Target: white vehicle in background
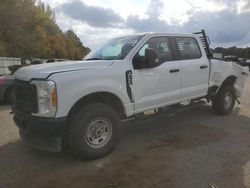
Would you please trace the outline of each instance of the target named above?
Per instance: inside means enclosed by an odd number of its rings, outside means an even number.
[[[248,59],[246,60],[246,64],[249,68],[249,72],[250,70],[250,59]]]
[[[119,139],[121,128],[121,122],[125,120],[138,117],[142,118],[145,111],[152,110],[157,114],[164,114],[173,107],[179,106],[180,110],[198,104],[211,101],[214,112],[222,115],[229,114],[232,110],[236,101],[242,94],[247,74],[247,69],[235,63],[212,59],[206,35],[203,31],[195,34],[183,34],[149,33],[122,37],[110,40],[87,57],[85,61],[70,61],[32,66],[19,69],[15,74],[15,98],[13,108],[15,123],[19,128],[22,139],[37,148],[53,151],[60,151],[63,142],[67,143],[72,151],[84,158],[93,159],[103,156],[112,151]],[[188,106],[176,105],[186,101],[190,101]]]

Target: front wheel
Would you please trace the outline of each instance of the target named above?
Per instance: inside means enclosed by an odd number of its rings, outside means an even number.
[[[121,122],[119,118],[117,113],[109,106],[105,104],[99,103],[94,103],[96,104],[91,104],[84,107],[80,109],[76,114],[72,116],[69,126],[69,145],[71,150],[75,153],[84,158],[89,159],[95,159],[103,156],[111,152],[119,140],[121,127]]]
[[[212,107],[214,112],[221,115],[226,115],[230,113],[233,109],[235,104],[235,96],[234,89],[232,85],[227,85],[220,89],[220,90],[216,96],[212,99]]]

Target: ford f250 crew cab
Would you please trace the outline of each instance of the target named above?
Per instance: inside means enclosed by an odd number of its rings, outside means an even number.
[[[101,157],[112,151],[119,139],[122,121],[133,117],[142,116],[144,112],[152,110],[156,113],[164,113],[164,109],[187,101],[191,104],[202,100],[207,102],[211,101],[214,112],[222,115],[229,114],[232,110],[235,103],[241,95],[247,75],[247,69],[235,63],[212,59],[209,48],[207,37],[203,29],[201,33],[189,34],[179,34],[151,33],[128,36],[112,39],[86,57],[84,61],[69,61],[50,64],[36,65],[19,69],[15,74],[14,89],[13,119],[19,128],[22,139],[26,142],[37,148],[53,151],[60,151],[65,142],[72,151],[82,157],[90,159]]]

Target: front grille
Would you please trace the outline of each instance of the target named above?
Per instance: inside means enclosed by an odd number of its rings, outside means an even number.
[[[35,85],[29,84],[29,82],[19,80],[15,80],[14,83],[14,88],[15,96],[14,103],[14,107],[18,110],[22,112],[31,113],[36,113],[38,108],[37,103],[37,90]]]

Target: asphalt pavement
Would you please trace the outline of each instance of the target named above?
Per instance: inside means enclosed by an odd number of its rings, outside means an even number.
[[[218,116],[213,113],[209,104],[203,107],[184,112],[172,117],[163,117],[159,119],[149,120],[142,123],[129,123],[124,126],[123,135],[116,149],[109,155],[101,159],[93,161],[87,161],[81,160],[67,151],[59,153],[52,153],[32,149],[24,145],[18,136],[18,131],[13,122],[10,112],[10,107],[6,105],[0,105],[0,188],[56,188],[54,187],[67,188],[73,187],[82,188],[113,188],[117,187],[126,188],[131,187],[136,188],[140,187],[145,188],[157,187],[168,188],[206,188],[210,187],[227,188],[250,188],[250,79],[248,79],[247,86],[241,99],[241,105],[237,104],[233,112],[227,116]]]

